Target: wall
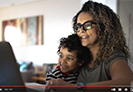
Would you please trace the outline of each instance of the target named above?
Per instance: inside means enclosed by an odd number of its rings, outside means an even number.
[[[0,36],[1,36],[2,26],[2,24],[1,24],[3,20],[19,18],[30,17],[30,16],[43,15],[44,17],[44,25],[43,23],[44,29],[44,45],[38,46],[16,47],[13,47],[17,60],[32,61],[36,64],[51,63],[57,63],[58,61],[58,56],[56,52],[57,50],[58,44],[58,40],[62,37],[66,36],[72,33],[73,31],[71,27],[71,20],[72,18],[77,12],[81,6],[86,0],[41,0],[43,1],[38,1],[30,3],[23,4],[0,9]],[[125,33],[128,34],[128,31],[125,29],[128,29],[128,20],[127,10],[125,10],[124,11],[123,6],[127,7],[124,5],[120,5],[119,9],[120,8],[122,12],[118,13],[121,15],[122,23],[124,27]],[[117,0],[95,0],[93,1],[97,1],[107,5],[112,8],[115,12],[117,12],[116,10]],[[13,35],[12,33],[11,35]],[[1,37],[0,38],[1,41]],[[124,26],[125,25],[127,26]],[[127,36],[128,38],[128,35]]]
[[[133,36],[133,10],[132,12],[133,6],[133,1],[131,0],[126,0],[128,1],[124,0],[119,0],[118,7],[118,13],[120,16],[120,20],[122,24],[123,29],[125,34],[127,43],[129,48],[130,48],[131,56],[131,61],[130,59],[131,63],[130,61],[129,64],[133,72],[133,40],[132,42]]]
[[[106,5],[110,7],[113,11],[117,13],[117,0],[91,0],[93,1],[101,3]],[[85,3],[83,2],[87,1],[89,0],[81,0],[81,3]]]
[[[44,63],[57,63],[58,61],[57,49],[59,44],[58,45],[58,41],[61,37],[65,37],[73,32],[71,24],[72,17],[76,14],[80,7],[80,0],[41,0],[43,1],[38,1],[30,3],[23,4],[0,9],[0,36],[1,36],[2,26],[2,22],[3,20],[19,18],[30,17],[30,16],[43,15],[44,17],[44,21],[43,19],[44,25],[43,23],[44,29],[44,45],[38,46],[13,47],[14,52],[17,60],[32,61],[37,65],[41,65]],[[14,35],[12,34],[11,34],[12,36]],[[1,37],[0,38],[1,41]]]

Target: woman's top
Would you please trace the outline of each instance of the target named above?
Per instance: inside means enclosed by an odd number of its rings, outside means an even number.
[[[48,80],[60,78],[65,81],[71,83],[75,83],[73,84],[77,83],[77,79],[78,73],[73,74],[75,73],[62,73],[60,69],[59,65],[54,69],[53,68],[52,72],[48,72],[46,78],[46,83]]]
[[[111,56],[110,56],[103,61],[99,62],[97,65],[92,68],[89,68],[89,66],[86,66],[81,69],[77,80],[79,82],[90,83],[104,81],[111,80],[111,77],[110,72],[112,64],[118,59],[123,59],[127,61],[127,59],[125,55],[122,51],[120,51],[116,50],[112,52]]]

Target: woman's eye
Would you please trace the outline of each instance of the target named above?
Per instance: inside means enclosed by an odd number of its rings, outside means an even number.
[[[79,28],[76,32],[78,32],[76,33],[80,32],[80,30]]]
[[[80,32],[81,26],[80,24],[77,24],[75,27],[76,32]]]
[[[91,29],[91,26],[87,26],[86,28],[87,30]]]

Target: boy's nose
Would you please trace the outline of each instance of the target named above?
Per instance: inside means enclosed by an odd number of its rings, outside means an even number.
[[[63,58],[61,61],[62,64],[65,64],[66,62],[66,58]]]

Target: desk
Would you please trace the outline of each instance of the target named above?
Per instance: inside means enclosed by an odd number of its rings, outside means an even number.
[[[36,90],[38,91],[36,92],[40,91],[38,92],[44,92],[45,88],[45,85],[40,84],[36,83],[25,83],[26,87],[29,88]]]
[[[37,81],[35,82],[41,84],[46,84],[46,80],[45,76],[38,75],[40,76],[33,76],[32,79]]]
[[[42,76],[33,76],[32,79],[40,81],[46,81],[46,78]]]

